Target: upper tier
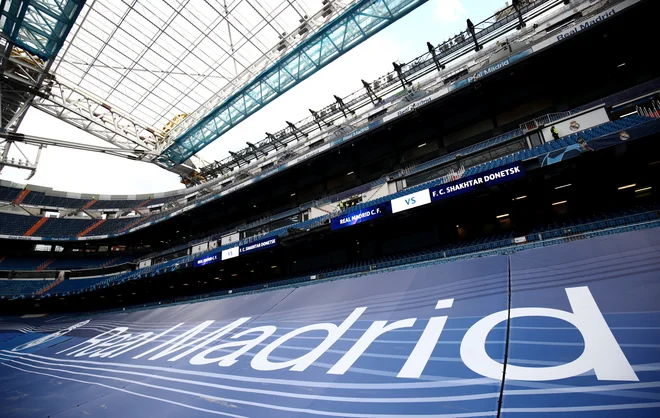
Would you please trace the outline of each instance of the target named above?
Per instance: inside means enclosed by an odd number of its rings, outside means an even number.
[[[13,213],[0,212],[0,235],[15,237],[23,236],[29,239],[53,239],[66,240],[85,239],[95,237],[99,239],[121,234],[167,219],[182,211],[178,210],[174,213],[164,212],[114,219],[103,219],[72,217],[68,218],[50,218]],[[558,150],[576,146],[578,135],[588,141],[645,123],[655,119],[636,115],[605,123],[583,131],[564,136],[558,140],[544,143],[531,148],[523,147],[512,153],[496,159],[491,159],[484,163],[467,167],[463,175],[467,176],[503,165],[539,157]],[[351,207],[350,210],[356,210],[364,206],[386,202],[397,197],[449,181],[443,177],[436,176],[433,180],[398,190]],[[468,154],[493,148],[513,138],[520,136],[520,131],[506,134],[463,149],[455,152]],[[425,170],[434,166],[440,166],[448,161],[443,156],[419,166]],[[206,199],[192,205],[197,206],[206,203]],[[409,169],[406,176],[417,171],[414,169]],[[268,234],[277,234],[277,229]],[[312,222],[316,219],[310,219],[306,222]]]

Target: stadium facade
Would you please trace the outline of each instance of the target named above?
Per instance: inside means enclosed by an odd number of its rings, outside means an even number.
[[[102,416],[133,415],[236,416],[453,417],[553,415],[561,416],[657,416],[658,360],[659,203],[660,67],[648,57],[656,13],[654,1],[520,1],[407,64],[395,64],[395,71],[310,117],[198,171],[184,191],[147,195],[119,196],[87,195],[3,182],[0,189],[0,311],[1,415],[5,416]]]

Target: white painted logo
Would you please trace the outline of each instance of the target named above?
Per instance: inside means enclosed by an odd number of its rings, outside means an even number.
[[[75,329],[83,326],[90,322],[89,320],[85,320],[58,331],[54,333],[45,335],[41,337],[13,348],[11,351],[19,351],[34,347],[55,339],[66,334]]]
[[[563,379],[580,375],[593,370],[599,380],[638,381],[637,377],[609,328],[589,290],[588,287],[566,288],[567,297],[574,313],[548,308],[515,308],[510,310],[511,319],[523,317],[547,317],[560,319],[569,323],[579,330],[584,340],[585,347],[581,356],[572,362],[557,366],[543,367],[525,367],[508,364],[506,370],[506,379],[533,381],[545,381]],[[469,328],[463,339],[460,352],[463,362],[476,373],[499,380],[503,373],[503,365],[495,361],[487,354],[485,345],[488,334],[495,325],[507,320],[507,310],[488,315]]]
[[[611,332],[587,286],[565,289],[572,312],[549,308],[534,307],[505,310],[488,315],[470,327],[461,341],[460,354],[462,360],[468,368],[479,375],[498,380],[502,378],[504,365],[490,357],[486,350],[486,337],[495,326],[510,318],[533,317],[546,317],[560,319],[570,324],[580,332],[584,341],[584,351],[577,359],[561,365],[542,367],[526,367],[507,364],[506,375],[509,380],[548,381],[570,378],[593,371],[598,380],[613,381],[638,381],[638,378]],[[156,335],[152,332],[133,334],[126,332],[128,327],[118,327],[56,353],[75,357],[112,358],[131,352],[132,359],[179,361],[189,356],[188,362],[194,366],[215,364],[219,367],[231,367],[250,351],[256,349],[277,331],[277,326],[266,325],[234,332],[249,321],[251,317],[241,317],[209,333],[209,327],[216,321],[208,320],[173,337],[166,336],[184,324],[180,323]],[[341,324],[325,323],[312,324],[292,330],[269,343],[253,355],[249,363],[254,370],[266,372],[281,370],[302,372],[311,366],[349,331],[368,308],[358,306]],[[448,315],[430,317],[417,341],[397,374],[398,378],[419,379],[440,340]],[[408,318],[390,322],[383,320],[373,321],[336,363],[329,368],[328,374],[343,375],[354,365],[373,342],[390,331],[413,327],[418,318]],[[273,353],[289,341],[304,334],[325,332],[326,336],[315,347],[311,347],[295,358],[279,359]],[[454,305],[454,298],[437,301],[435,309],[446,311]],[[147,345],[151,347],[144,351],[137,349]],[[361,327],[367,326],[362,320]]]

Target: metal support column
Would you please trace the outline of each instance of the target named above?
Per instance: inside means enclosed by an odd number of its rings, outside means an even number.
[[[522,16],[521,9],[520,0],[512,0],[512,5],[517,14],[519,20],[519,24],[517,27],[518,31],[526,26]]]
[[[297,136],[300,135],[302,136],[300,137],[306,138],[308,135],[295,126],[292,122],[286,121],[285,121],[287,125],[291,128],[293,135],[295,136],[296,140],[299,140],[302,139]]]
[[[482,49],[483,49],[483,46],[479,44],[479,43],[476,36],[474,24],[472,23],[470,19],[467,19],[467,27],[468,31],[471,35],[475,45],[475,52],[477,52]]]
[[[257,158],[261,155],[265,157],[267,154],[261,150],[256,146],[253,143],[249,142],[246,141],[246,143],[249,147],[254,153]]]
[[[431,55],[435,65],[438,71],[440,71],[445,69],[445,65],[441,64],[437,56],[435,47],[429,42],[427,42],[427,47]]]
[[[276,138],[273,134],[266,132],[266,136],[268,141],[272,144],[276,151],[278,151],[281,149],[286,147],[287,145],[288,144],[284,143]]]
[[[296,46],[292,48],[270,67],[227,97],[217,101],[212,100],[208,107],[188,116],[185,120],[169,133],[160,161],[166,165],[180,164],[273,100],[314,73],[379,31],[396,21],[428,0],[358,0],[334,20]]]
[[[400,65],[395,62],[392,62],[395,72],[396,72],[399,79],[403,88],[407,91],[408,90],[407,86],[407,82],[405,77],[403,74],[401,65]]]
[[[322,122],[328,127],[332,126],[332,124],[324,120],[319,114],[319,113],[311,109],[308,109],[309,111],[312,115],[314,119],[314,120],[321,131],[322,127],[321,122]]]
[[[373,90],[370,84],[365,81],[366,80],[361,80],[362,83],[367,92],[367,93],[372,104],[374,104],[374,105],[378,102],[382,101],[382,97],[378,96]]]
[[[334,96],[335,100],[337,104],[342,112],[345,118],[348,118],[348,113],[352,114],[354,113],[344,102],[341,98],[335,95]]]

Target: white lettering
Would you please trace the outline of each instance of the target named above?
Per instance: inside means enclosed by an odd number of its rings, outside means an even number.
[[[262,334],[252,340],[236,341],[223,343],[205,350],[194,356],[189,362],[193,365],[202,365],[217,362],[219,366],[226,367],[233,365],[237,362],[237,358],[256,346],[272,335],[278,329],[274,326],[263,326],[243,331],[231,337],[233,339],[240,338],[246,335],[258,332]],[[206,356],[215,351],[225,350],[234,347],[242,347],[241,349],[229,354],[213,358],[209,358]]]
[[[85,320],[58,331],[54,333],[45,335],[41,337],[18,346],[13,348],[11,351],[18,351],[34,347],[49,341],[53,340],[70,332],[75,329],[83,326],[90,322],[90,320]]]
[[[146,332],[133,336],[130,334],[126,334],[125,342],[119,341],[118,343],[114,343],[109,346],[110,348],[106,350],[99,350],[94,353],[89,357],[102,357],[100,358],[112,357],[128,350],[124,350],[124,349],[149,338],[154,333],[150,332]]]
[[[432,354],[443,330],[448,316],[430,318],[424,330],[422,335],[415,346],[411,354],[397,376],[401,378],[419,378]],[[454,299],[446,299],[437,302],[435,309],[444,309],[452,307]]]
[[[569,323],[579,331],[584,342],[584,350],[578,358],[565,364],[543,367],[525,367],[512,364],[507,365],[506,378],[511,380],[544,381],[564,379],[593,372],[598,380],[613,381],[635,381],[639,380],[607,324],[587,286],[564,289],[570,306],[568,311],[541,307],[515,308],[494,313],[478,321],[467,330],[460,344],[460,356],[466,366],[479,375],[498,380],[502,378],[504,365],[490,357],[486,350],[486,339],[495,326],[509,318],[534,317],[556,318]],[[154,342],[157,346],[133,357],[137,359],[150,355],[149,360],[155,360],[172,355],[167,361],[176,361],[191,354],[190,365],[204,365],[215,363],[222,368],[237,364],[238,359],[276,333],[277,327],[268,325],[243,330],[230,337],[226,337],[251,318],[245,316],[204,335],[214,321],[207,320],[162,343],[158,339],[184,324],[181,323],[156,335],[152,332],[137,334],[127,333],[128,327],[117,327],[56,353],[74,357],[113,358],[147,344]],[[253,369],[261,371],[289,370],[304,371],[332,347],[358,320],[367,308],[355,308],[341,324],[325,323],[307,325],[284,334],[255,354],[250,363]],[[448,316],[436,316],[429,319],[420,337],[397,375],[400,378],[418,379],[422,376],[443,332]],[[408,318],[389,323],[385,320],[374,321],[362,335],[326,373],[334,375],[342,375],[349,371],[379,337],[391,331],[412,327],[418,318]],[[282,361],[270,361],[269,356],[288,341],[308,332],[324,331],[328,334],[320,343],[299,357]],[[53,339],[87,322],[82,322],[71,327],[18,346],[14,350],[31,347]],[[435,309],[447,309],[453,306],[454,298],[437,301]],[[212,344],[225,336],[227,340]],[[515,173],[517,169],[513,168],[508,172]]]
[[[176,329],[184,323],[180,323],[146,340],[134,345],[133,344],[129,345],[126,349],[110,355],[109,358],[113,358],[120,355],[144,345],[145,345],[157,340],[171,331]]]
[[[584,287],[567,288],[566,293],[573,313],[561,310],[546,308],[515,308],[510,310],[511,319],[530,316],[549,317],[563,320],[571,324],[581,332],[585,345],[583,353],[576,360],[562,365],[545,367],[526,367],[507,364],[506,378],[511,380],[544,381],[563,379],[580,375],[593,370],[599,380],[635,381],[639,380],[614,337],[587,286]],[[503,365],[490,357],[486,351],[485,343],[489,332],[499,323],[507,320],[508,312],[504,310],[485,317],[472,326],[464,336],[460,349],[461,358],[468,368],[481,375],[499,380],[503,374]]]
[[[103,351],[109,347],[113,347],[115,345],[119,345],[125,340],[133,336],[130,334],[123,334],[123,333],[110,338],[105,340],[99,344],[94,347],[96,351],[88,352],[90,358],[99,357]]]
[[[58,352],[55,354],[60,354],[70,350],[74,350],[67,354],[67,356],[74,354],[75,357],[78,357],[90,354],[92,353],[91,349],[102,343],[103,341],[115,338],[118,335],[122,333],[128,329],[127,327],[118,327],[100,334],[81,343],[67,349]],[[101,337],[109,334],[108,338],[99,338]],[[77,349],[75,348],[82,346],[82,348]]]
[[[381,335],[389,331],[402,328],[408,328],[414,325],[416,318],[408,318],[408,319],[396,321],[388,325],[386,321],[375,321],[360,338],[349,350],[327,373],[332,374],[342,375],[347,371],[372,343],[377,338]]]
[[[610,11],[603,13],[594,19],[588,20],[572,29],[566,32],[557,35],[556,39],[559,41],[567,38],[572,36],[581,31],[587,29],[591,26],[608,18],[612,16],[616,13],[615,9],[610,10]]]
[[[250,319],[248,316],[247,318],[241,318],[209,334],[205,337],[200,338],[194,342],[187,342],[216,321],[206,321],[178,336],[134,357],[135,360],[153,352],[158,352],[148,360],[154,360],[176,352],[186,347],[194,346],[192,348],[168,360],[175,361],[199,349],[221,337]]]
[[[266,371],[271,371],[289,368],[293,371],[303,371],[315,361],[333,345],[358,319],[366,309],[366,307],[361,307],[354,310],[350,315],[340,326],[330,323],[324,323],[309,325],[290,332],[280,337],[256,354],[251,361],[251,365],[255,370]],[[300,357],[288,361],[275,363],[268,360],[268,356],[277,348],[289,340],[301,334],[315,330],[322,330],[327,331],[328,335],[321,344],[308,353]]]

